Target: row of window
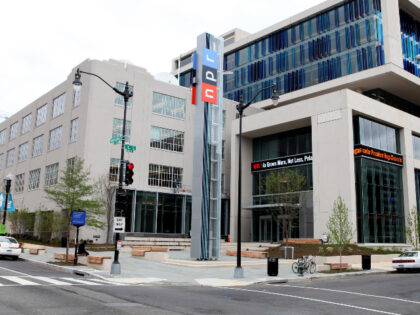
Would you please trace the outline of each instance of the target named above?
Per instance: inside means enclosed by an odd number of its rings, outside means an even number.
[[[58,180],[59,163],[54,163],[45,167],[45,177],[44,186],[46,187],[51,186],[57,184]],[[40,186],[41,168],[40,168],[29,171],[29,177],[28,182],[27,189],[30,190],[38,189]],[[14,189],[16,193],[24,192],[25,186],[25,173],[21,173],[16,175],[14,183]]]
[[[64,93],[59,96],[53,100],[52,117],[53,118],[57,117],[63,114],[65,110],[66,93]],[[45,104],[37,109],[36,111],[35,128],[45,123],[47,119],[48,104]],[[24,117],[22,119],[20,134],[23,135],[30,131],[32,126],[32,112]],[[17,121],[10,125],[9,132],[9,141],[15,139],[19,134],[19,122]],[[6,144],[7,136],[6,129],[0,130],[0,145]],[[80,103],[80,91],[74,95],[74,102],[73,104],[76,108]]]
[[[62,126],[58,126],[60,127],[55,128],[50,131],[49,136],[48,150],[50,151],[61,147],[62,143]],[[44,142],[44,135],[36,136],[32,141],[32,157],[40,156],[43,152]],[[29,151],[29,141],[19,145],[18,150],[18,155],[17,162],[25,161],[28,157]],[[70,142],[73,142],[77,140],[78,126],[78,118],[71,120],[70,129]],[[9,167],[13,165],[15,161],[15,148],[9,149],[6,154],[6,167]],[[2,152],[0,155],[0,169],[4,168],[3,167],[3,159],[4,154]]]
[[[404,11],[400,11],[401,38],[403,57],[403,66],[405,70],[416,76],[420,77],[419,61],[416,61],[416,57],[420,54],[420,22]]]

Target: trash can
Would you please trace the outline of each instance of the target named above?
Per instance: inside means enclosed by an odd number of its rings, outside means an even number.
[[[370,270],[371,268],[371,255],[362,255],[362,269],[365,270]]]
[[[274,257],[268,257],[267,260],[267,270],[268,276],[277,276],[278,274],[278,258]]]
[[[66,237],[62,237],[61,240],[61,247],[66,247],[67,245],[67,238]]]

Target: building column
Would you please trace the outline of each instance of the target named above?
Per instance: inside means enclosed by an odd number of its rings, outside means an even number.
[[[316,115],[311,117],[312,133],[313,173],[313,207],[314,219],[314,238],[321,238],[322,234],[327,231],[327,223],[332,212],[334,201],[341,196],[349,210],[349,216],[354,230],[357,227],[356,214],[355,171],[353,150],[354,146],[353,133],[353,123],[352,110],[346,106],[342,106],[342,108],[337,110]],[[330,100],[336,102],[346,102],[346,98],[344,94],[342,99]],[[357,236],[355,233],[352,240],[357,241]]]
[[[384,43],[385,64],[392,63],[401,68],[403,68],[402,50],[400,21],[399,10],[399,5],[398,1],[381,0],[383,20],[382,18],[382,23]]]
[[[404,200],[404,208],[405,218],[406,224],[408,215],[412,207],[416,206],[417,202],[416,196],[415,177],[414,155],[413,152],[413,140],[412,131],[406,128],[405,128],[400,131],[401,154],[403,155],[404,163],[402,173],[403,190]]]

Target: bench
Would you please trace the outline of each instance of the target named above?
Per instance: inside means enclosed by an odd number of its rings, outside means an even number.
[[[267,258],[268,253],[264,251],[241,251],[241,255],[242,257],[253,258],[262,259]],[[237,251],[235,250],[227,250],[226,253],[227,256],[237,256]]]
[[[30,254],[33,255],[44,255],[46,251],[46,249],[44,248],[30,248],[29,251]]]
[[[337,270],[344,269],[348,269],[349,267],[348,263],[341,263],[341,269],[340,267],[340,263],[324,263],[324,265],[326,265],[330,266],[330,270]]]
[[[169,250],[169,248],[164,246],[133,246],[132,249],[135,250],[142,250],[148,252],[150,251],[155,252],[168,252]]]
[[[137,250],[133,249],[132,251],[131,249],[131,255],[135,257],[144,257],[146,252],[145,250]]]
[[[321,239],[303,238],[291,238],[293,239],[288,239],[288,243],[289,245],[298,244],[308,244],[317,245],[322,244],[322,240]],[[284,239],[283,242],[284,245],[286,243]]]
[[[87,256],[87,260],[88,266],[95,267],[93,268],[104,270],[110,270],[112,261],[112,257],[100,256],[89,256],[91,255]]]
[[[61,260],[65,260],[66,258],[66,254],[64,253],[54,253],[53,257],[55,258],[53,259]],[[74,260],[74,254],[70,254],[69,252],[68,257],[68,259],[69,261]]]

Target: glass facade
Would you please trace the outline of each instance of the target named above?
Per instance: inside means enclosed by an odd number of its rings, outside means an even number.
[[[184,119],[185,117],[185,107],[186,109],[185,99],[183,99],[163,94],[157,92],[153,92],[152,112],[158,114],[175,118]]]
[[[134,222],[134,232],[155,233],[189,234],[191,223],[191,196],[175,194],[170,194],[151,192],[137,191],[136,194],[135,217]]]
[[[417,204],[416,202],[417,208],[417,210],[420,214],[420,170],[415,170],[415,182],[416,190]]]
[[[224,55],[224,70],[233,72],[232,76],[226,76],[224,82],[224,97],[238,101],[242,95],[245,102],[250,101],[261,88],[265,88],[275,84],[280,95],[364,70],[383,65],[385,61],[384,55],[381,4],[379,0],[353,0],[303,21],[272,33],[256,41],[229,53]],[[186,72],[181,75],[180,84],[189,87],[192,82],[192,72]],[[266,89],[255,101],[259,101],[270,98],[270,90]]]
[[[304,165],[285,167],[253,172],[252,240],[261,242],[276,241],[283,239],[286,235],[293,238],[313,237],[313,225],[312,186],[312,162]],[[257,162],[272,159],[288,157],[294,157],[301,154],[311,155],[312,150],[311,127],[307,127],[299,129],[253,139],[253,161]],[[276,175],[275,191],[267,186],[267,177]],[[288,229],[289,220],[291,225]],[[298,202],[302,206],[297,206]]]
[[[420,54],[420,21],[416,19],[406,12],[400,10],[400,15],[401,37],[403,57],[403,65],[405,70],[411,73],[416,76],[420,77],[419,71],[419,67],[420,61],[416,61],[416,56]]]
[[[420,138],[419,136],[413,135],[413,155],[415,159],[420,159]]]
[[[370,157],[365,157],[357,156],[355,160],[357,208],[357,237],[359,243],[405,243],[404,211],[403,200],[402,171],[402,166],[400,165],[389,163]],[[355,145],[362,144],[377,149],[392,153],[399,153],[399,133],[397,129],[377,123],[362,117],[356,116],[354,119]]]

